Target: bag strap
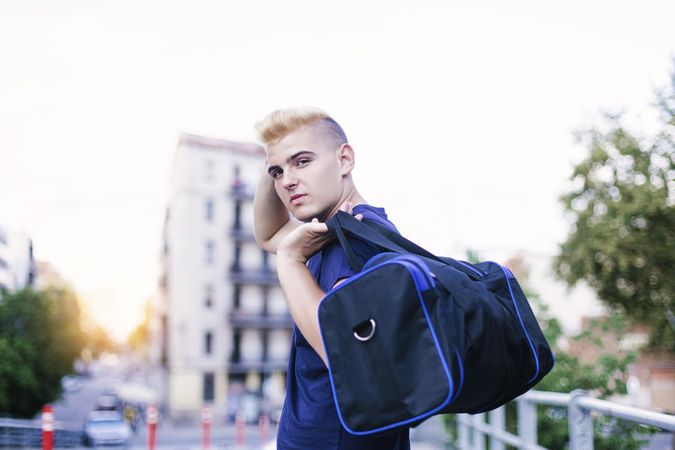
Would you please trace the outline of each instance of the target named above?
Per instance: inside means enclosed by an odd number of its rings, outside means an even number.
[[[326,222],[329,230],[335,233],[353,269],[358,273],[364,265],[353,250],[347,239],[345,231],[365,241],[385,249],[402,254],[413,254],[431,259],[444,265],[449,265],[466,274],[473,279],[480,278],[454,259],[446,258],[442,259],[402,236],[396,232],[385,227],[371,220],[364,222],[359,221],[350,214],[339,210],[335,215]]]
[[[366,219],[366,223],[360,221],[356,219],[351,215],[342,211],[338,211],[335,215],[326,222],[329,230],[335,234],[351,266],[356,272],[360,272],[363,268],[364,262],[357,256],[347,238],[347,232],[350,234],[379,247],[397,253],[406,254],[411,252],[393,242],[383,235],[384,227],[372,228],[375,222]]]
[[[339,226],[331,227],[330,220],[326,223],[328,226],[329,230],[333,231],[337,237],[340,244],[347,258],[349,263],[353,270],[357,273],[361,271],[365,263],[360,259],[352,248],[346,236],[343,228]]]

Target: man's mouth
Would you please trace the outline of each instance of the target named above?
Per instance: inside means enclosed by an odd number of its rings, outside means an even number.
[[[301,199],[305,197],[307,195],[305,194],[296,194],[291,196],[290,201],[291,204],[295,205],[301,202]]]

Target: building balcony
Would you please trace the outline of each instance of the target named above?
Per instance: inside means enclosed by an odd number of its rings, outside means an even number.
[[[288,329],[292,328],[293,323],[290,315],[286,314],[265,315],[261,314],[255,314],[234,310],[229,315],[229,323],[233,328],[260,329]]]
[[[252,270],[248,270],[242,271],[234,270],[229,273],[229,280],[235,284],[245,285],[274,286],[278,286],[279,284],[277,274],[271,271],[264,271],[260,270],[256,271]]]
[[[247,201],[245,202],[253,201],[254,196],[254,192],[246,188],[247,187],[242,185],[238,186],[236,185],[231,188],[230,193],[231,198],[235,200],[242,201]]]
[[[277,360],[272,360],[264,361],[260,360],[250,361],[229,362],[228,364],[227,371],[231,374],[244,374],[252,372],[257,372],[270,373],[276,371],[283,371],[287,370],[288,364],[288,359],[279,359]]]

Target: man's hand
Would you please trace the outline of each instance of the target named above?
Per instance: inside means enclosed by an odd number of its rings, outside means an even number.
[[[305,264],[309,257],[323,248],[332,238],[328,233],[328,228],[325,223],[321,223],[315,218],[311,222],[302,224],[286,235],[279,245],[277,252],[279,258],[301,263]]]
[[[288,260],[305,264],[309,257],[321,250],[327,243],[335,238],[328,233],[328,228],[326,224],[318,221],[316,218],[310,222],[302,224],[286,235],[284,239],[280,242],[278,249],[278,256]],[[350,202],[346,202],[341,205],[340,210],[351,214],[352,210],[352,206]],[[362,214],[356,216],[357,220],[362,220]]]

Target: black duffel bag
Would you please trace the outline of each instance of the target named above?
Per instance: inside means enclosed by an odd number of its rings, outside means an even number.
[[[443,413],[479,413],[497,408],[532,388],[552,369],[554,361],[550,348],[517,281],[508,269],[492,262],[472,264],[434,255],[394,232],[372,221],[360,222],[347,213],[340,212],[327,222],[329,228],[337,237],[356,274],[326,294],[319,306],[319,323],[338,415],[345,430],[356,435],[366,435],[416,425],[432,415]],[[349,245],[347,234],[375,245],[382,251],[364,264]]]

